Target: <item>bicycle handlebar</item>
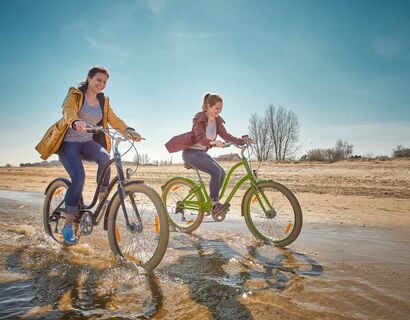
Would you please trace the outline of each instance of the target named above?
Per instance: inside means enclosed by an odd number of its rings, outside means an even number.
[[[233,144],[235,143],[224,141],[223,144],[222,148],[226,148],[232,146],[238,147],[236,148],[243,150],[241,149],[246,149],[249,145],[250,144],[246,143],[246,141],[244,145]]]
[[[109,131],[111,130],[102,127],[100,126],[96,126],[87,124],[86,129],[87,132],[95,133],[98,132],[103,132],[109,136],[112,139],[119,142],[124,141],[128,141],[133,139],[131,138],[130,137],[129,132],[136,132],[133,130],[126,130],[124,138],[120,137],[121,136],[116,136]],[[145,140],[145,138],[141,137],[141,140]]]

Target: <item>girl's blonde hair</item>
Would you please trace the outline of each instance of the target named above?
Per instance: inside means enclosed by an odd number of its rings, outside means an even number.
[[[221,97],[221,96],[218,95],[213,93],[207,93],[204,97],[203,101],[202,110],[202,111],[206,111],[208,110],[208,106],[212,107],[213,106],[218,102],[222,102],[223,101]]]

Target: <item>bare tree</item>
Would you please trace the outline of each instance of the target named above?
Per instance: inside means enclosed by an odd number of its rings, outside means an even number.
[[[149,156],[147,155],[149,154],[136,154],[134,158],[134,162],[135,162],[141,165],[145,165],[149,164],[150,160],[151,160]]]
[[[261,161],[265,161],[271,158],[271,150],[272,143],[269,134],[266,118],[262,118],[258,117],[256,113],[253,113],[250,118],[249,128],[250,138],[255,142],[252,146],[257,156],[257,160]]]
[[[346,141],[342,141],[341,139],[338,139],[333,150],[334,150],[334,161],[347,159],[348,158],[352,156],[353,152],[353,145]]]
[[[313,161],[326,161],[333,162],[346,159],[352,156],[353,152],[353,145],[346,141],[343,141],[339,138],[336,143],[334,148],[318,149],[313,149],[307,152],[307,159]]]
[[[292,110],[287,111],[280,106],[276,109],[273,105],[270,105],[265,113],[269,135],[272,142],[273,151],[275,156],[275,160],[282,161],[289,157],[294,156],[299,147],[297,144],[298,140],[300,125],[296,115]]]
[[[410,157],[410,148],[406,148],[402,146],[404,145],[399,144],[401,145],[395,146],[397,147],[393,149],[393,157]]]

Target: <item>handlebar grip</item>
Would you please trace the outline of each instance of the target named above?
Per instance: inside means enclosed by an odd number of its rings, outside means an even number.
[[[87,125],[86,127],[86,131],[92,133],[96,133],[102,130],[101,129],[99,126],[97,126]]]

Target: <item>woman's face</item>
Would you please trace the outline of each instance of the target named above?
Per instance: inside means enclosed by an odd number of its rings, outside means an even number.
[[[90,90],[96,93],[99,93],[103,91],[106,86],[107,80],[108,82],[108,77],[106,74],[102,73],[96,73],[92,78],[88,78],[88,83],[89,81],[88,87]]]
[[[209,107],[208,110],[209,115],[215,118],[217,118],[221,112],[222,110],[223,105],[222,101],[218,101],[220,102],[215,103],[215,105]]]

